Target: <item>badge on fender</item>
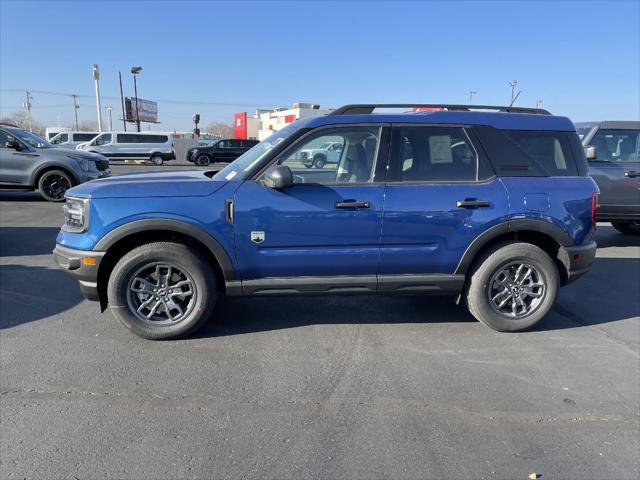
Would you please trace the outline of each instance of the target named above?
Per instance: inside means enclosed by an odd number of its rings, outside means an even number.
[[[265,232],[263,231],[252,231],[250,235],[250,237],[251,241],[257,244],[262,243],[265,239]]]

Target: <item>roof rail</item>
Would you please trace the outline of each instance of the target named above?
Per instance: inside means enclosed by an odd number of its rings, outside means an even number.
[[[507,106],[471,105],[436,104],[350,104],[341,107],[331,112],[330,115],[365,114],[371,114],[377,108],[422,108],[445,109],[451,111],[491,110],[509,113],[525,113],[551,115],[549,111],[543,109]]]

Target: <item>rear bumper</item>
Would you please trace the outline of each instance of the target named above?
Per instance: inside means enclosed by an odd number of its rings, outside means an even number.
[[[73,278],[79,282],[80,290],[87,299],[94,301],[100,301],[98,291],[97,282],[99,265],[106,252],[85,251],[73,249],[57,245],[53,251],[54,258],[59,267],[66,272]],[[94,260],[96,264],[91,264]]]
[[[571,283],[587,272],[595,260],[597,245],[595,241],[591,241],[590,243],[584,245],[569,247],[560,247],[558,257],[565,267],[567,272],[567,278],[565,284]]]

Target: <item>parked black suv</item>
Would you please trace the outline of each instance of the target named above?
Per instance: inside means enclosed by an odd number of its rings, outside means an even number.
[[[188,150],[186,160],[201,166],[206,166],[212,163],[220,162],[227,163],[231,162],[258,143],[260,143],[256,140],[234,139],[222,139],[209,146],[199,146]]]
[[[598,220],[611,222],[616,229],[625,234],[640,234],[640,121],[603,121],[599,122],[575,123],[581,138],[589,164],[589,172],[596,182],[600,190]]]

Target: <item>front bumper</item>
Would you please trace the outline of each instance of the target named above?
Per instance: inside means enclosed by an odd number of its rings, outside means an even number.
[[[589,270],[595,259],[596,255],[597,245],[595,241],[592,241],[587,244],[578,246],[568,247],[560,247],[558,254],[558,258],[565,267],[567,274],[566,284],[573,282]]]
[[[97,283],[99,265],[106,252],[84,251],[56,245],[53,251],[54,258],[59,267],[65,271],[73,278],[79,282],[80,290],[87,299],[94,301],[100,301]]]

